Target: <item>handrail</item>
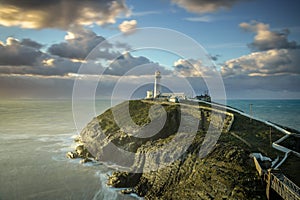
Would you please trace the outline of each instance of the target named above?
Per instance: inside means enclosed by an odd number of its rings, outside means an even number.
[[[267,174],[265,170],[262,169],[256,157],[253,157],[256,168],[260,176],[265,175],[270,176],[266,179],[272,181],[270,182],[271,186],[283,199],[290,200],[300,200],[300,190],[298,186],[281,173],[280,175],[284,178],[281,181],[277,176],[272,173]],[[294,153],[296,156],[300,157],[300,153],[293,150],[280,145],[278,144],[281,142],[285,140],[285,139],[293,134],[289,131],[270,122],[262,120],[242,112],[236,109],[222,105],[204,101],[198,100],[198,102],[201,102],[206,103],[211,105],[215,105],[240,114],[251,119],[254,119],[272,127],[285,134],[286,135],[271,144],[274,149],[275,149],[285,153],[285,156],[275,168],[276,169],[283,164],[285,160],[286,160],[290,153]],[[194,101],[196,100],[191,100]]]
[[[272,173],[270,173],[271,179],[271,188],[275,190],[283,199],[290,200],[299,200],[300,198],[299,187],[282,174],[281,175],[283,176],[283,180],[282,180],[274,174]]]

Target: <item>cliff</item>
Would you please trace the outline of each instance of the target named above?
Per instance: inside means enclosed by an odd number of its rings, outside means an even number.
[[[254,120],[250,122],[248,118],[238,114],[212,108],[205,104],[177,104],[173,103],[136,100],[120,104],[106,111],[90,122],[81,132],[81,139],[84,146],[97,160],[117,165],[124,170],[115,172],[108,178],[108,184],[114,187],[131,188],[122,192],[127,193],[133,192],[148,199],[265,199],[265,188],[261,185],[261,181],[257,175],[253,161],[249,156],[251,152],[260,152],[272,158],[284,155],[270,147],[270,128],[265,124]],[[146,127],[153,123],[161,126],[155,134],[150,133]],[[272,142],[278,139],[284,135],[276,130],[272,130]],[[134,124],[125,122],[130,121],[129,116]],[[203,148],[207,146],[213,148]]]

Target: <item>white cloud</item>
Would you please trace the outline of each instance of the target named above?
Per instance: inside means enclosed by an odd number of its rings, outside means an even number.
[[[221,68],[221,72],[224,78],[224,81],[228,96],[232,98],[299,98],[300,93],[298,85],[300,84],[300,56],[300,50],[295,42],[289,42],[287,38],[289,31],[287,30],[280,32],[271,31],[268,24],[253,21],[250,23],[241,23],[240,27],[247,31],[255,33],[254,41],[248,46],[251,48],[259,51],[233,59],[226,61]]]
[[[204,15],[206,16],[197,17],[193,17],[185,18],[185,20],[193,22],[211,22],[215,20],[212,16]]]
[[[270,25],[255,21],[251,21],[250,23],[246,23],[244,22],[240,24],[240,27],[245,30],[251,32],[256,33],[253,43],[249,44],[249,47],[255,50],[264,51],[264,50],[277,49],[291,49],[298,48],[298,47],[295,41],[289,42],[287,38],[289,34],[289,30],[285,29],[280,32],[276,31],[271,31],[269,26]]]
[[[137,17],[151,15],[159,14],[162,12],[158,11],[152,10],[154,11],[148,11],[136,12],[132,12],[131,16],[139,16]]]
[[[216,70],[210,66],[204,66],[201,60],[187,59],[189,60],[182,59],[178,59],[180,60],[175,61],[173,65],[175,71],[180,75],[186,77],[208,77],[215,73],[216,71]]]
[[[227,61],[221,69],[224,76],[235,76],[239,75],[256,76],[268,76],[294,74],[300,74],[300,59],[299,57],[300,53],[300,49],[274,49],[270,50],[261,52],[256,52],[234,59]]]
[[[238,58],[227,61],[221,69],[223,76],[227,77],[230,76],[241,76],[239,75],[248,76],[270,76],[289,75],[293,75],[300,74],[300,56],[300,51],[299,47],[296,42],[289,42],[287,38],[289,31],[285,30],[281,32],[270,31],[270,28],[268,24],[261,23],[256,21],[252,21],[251,23],[241,23],[240,27],[247,31],[256,33],[254,40],[249,46],[260,51],[245,55]]]
[[[213,0],[215,1],[209,0],[170,0],[174,3],[190,12],[201,14],[205,13],[209,13],[214,12],[220,9],[226,9],[230,8],[235,4],[244,0]]]
[[[124,33],[128,34],[133,33],[136,29],[137,26],[137,22],[138,21],[134,20],[127,21],[126,20],[122,22],[119,26],[119,30]]]
[[[67,29],[71,26],[82,25],[90,25],[94,23],[100,25],[116,23],[116,18],[121,15],[129,15],[130,11],[127,7],[124,0],[101,0],[93,1],[71,0],[61,0],[49,1],[33,0],[29,1],[9,0],[2,0],[0,3],[0,25],[7,26],[19,26],[23,28],[31,28],[35,29],[48,28],[54,28]]]

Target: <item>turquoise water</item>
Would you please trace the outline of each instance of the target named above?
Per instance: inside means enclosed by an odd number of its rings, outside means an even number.
[[[51,101],[43,100],[26,100],[0,101],[0,102],[0,173],[0,200],[45,199],[73,199],[77,200],[88,199],[137,199],[134,197],[125,195],[120,195],[118,190],[106,187],[105,183],[107,174],[111,173],[111,169],[103,165],[97,164],[80,165],[78,160],[70,160],[65,157],[65,153],[74,149],[73,137],[78,133],[73,120],[72,103],[70,100]],[[242,110],[248,113],[249,109],[249,104],[253,104],[253,111],[254,115],[263,119],[267,120],[300,130],[299,118],[300,108],[300,100],[273,100],[269,101],[263,100],[229,100],[227,104]],[[100,113],[111,106],[111,101],[100,100],[95,103],[97,113]],[[87,102],[83,102],[81,106],[77,107],[76,113],[84,113]]]
[[[227,105],[234,107],[245,112],[246,113],[250,114],[250,104],[252,104],[252,115],[261,119],[269,121],[288,127],[295,129],[300,131],[300,100],[227,100]]]

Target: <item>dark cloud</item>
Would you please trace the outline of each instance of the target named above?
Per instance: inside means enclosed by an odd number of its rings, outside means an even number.
[[[249,45],[250,48],[254,50],[263,51],[273,49],[292,49],[299,48],[299,45],[294,41],[288,41],[288,36],[290,32],[287,28],[281,31],[271,31],[269,25],[255,21],[253,21],[249,23],[242,23],[241,22],[240,27],[247,31],[255,33],[254,41],[250,44]]]
[[[65,97],[72,98],[72,92],[74,81],[71,79],[47,77],[28,76],[24,75],[20,76],[20,75],[0,75],[0,93],[2,98],[67,98]]]
[[[93,1],[71,0],[53,0],[49,1],[33,0],[27,0],[23,1],[17,0],[2,0],[0,3],[0,25],[7,26],[19,26],[23,28],[33,28],[37,29],[46,28],[54,28],[67,29],[71,26],[82,25],[90,25],[94,23],[100,25],[115,23],[117,17],[121,15],[128,15],[130,12],[125,3],[125,0],[97,0]]]
[[[22,40],[20,44],[26,46],[31,47],[37,49],[39,49],[43,47],[43,45],[37,42],[27,38],[26,38]]]
[[[4,65],[0,66],[0,74],[16,74],[20,75],[29,74],[33,75],[52,76],[62,76],[66,75],[70,73],[77,73],[78,70],[81,64],[81,63],[72,62],[72,61],[59,58],[57,60],[53,59],[50,59],[52,63],[51,65],[43,64],[33,66],[27,65],[18,66]]]
[[[297,86],[300,85],[300,79],[299,75],[292,76],[286,75],[274,77],[259,77],[239,76],[224,78],[224,81],[227,98],[275,98],[279,99],[286,98],[300,98],[300,88]],[[0,91],[1,97],[30,97],[28,98],[36,97],[53,98],[66,97],[71,98],[73,89],[74,77],[44,77],[28,76],[24,75],[20,76],[8,75],[0,75]],[[99,83],[96,94],[99,98],[111,97],[115,85],[118,80],[107,76]],[[135,80],[129,77],[125,78],[121,84],[130,85],[138,85],[142,86],[144,82],[149,82],[153,81],[153,76],[147,77],[137,77]],[[195,90],[196,94],[201,94],[207,89],[204,81],[195,77],[193,79],[189,78],[189,82]],[[174,84],[174,87],[178,88],[178,91],[186,91],[186,88],[181,88],[181,82],[174,76],[174,80],[170,80],[170,83]],[[86,80],[79,80],[80,84],[93,85],[95,80]],[[144,97],[145,93],[141,92],[139,97]],[[153,85],[152,85],[147,89],[152,89]],[[191,92],[190,96],[193,96]]]
[[[39,50],[42,45],[32,40],[28,39],[23,39],[21,42],[14,38],[8,37],[5,44],[0,41],[0,74],[22,74],[45,75],[57,75],[61,76],[70,73],[76,73],[78,70],[81,63],[79,62],[74,62],[68,59],[50,55],[43,52]]]
[[[257,98],[259,99],[264,98],[270,99],[274,98],[277,99],[296,98],[300,98],[300,88],[298,87],[300,84],[300,75],[283,75],[262,77],[260,76],[251,76],[239,75],[241,76],[228,77],[223,80],[224,81],[227,97],[232,98],[242,98],[247,99],[252,98],[250,99]]]
[[[65,37],[66,41],[58,44],[53,44],[53,45],[49,47],[48,52],[52,54],[52,55],[56,55],[62,57],[76,59],[85,59],[88,55],[95,47],[101,43],[101,47],[106,48],[104,49],[98,49],[98,51],[93,54],[94,55],[89,58],[97,59],[102,58],[109,59],[113,59],[119,56],[120,54],[116,52],[113,52],[108,49],[112,47],[113,46],[107,43],[106,42],[105,37],[99,36],[95,33],[90,30],[82,29],[77,29],[72,32],[68,32],[68,35]]]
[[[171,72],[158,64],[151,61],[147,58],[142,56],[136,57],[132,56],[129,52],[122,54],[115,49],[125,48],[130,47],[122,43],[117,43],[118,48],[111,44],[107,43],[104,38],[95,34],[94,32],[86,30],[81,30],[81,32],[77,32],[75,33],[69,32],[66,38],[66,42],[53,45],[48,49],[49,53],[46,53],[39,50],[40,44],[32,40],[27,39],[20,41],[14,38],[8,38],[6,44],[0,43],[0,74],[7,74],[24,75],[26,74],[48,76],[67,76],[70,74],[86,74],[88,75],[105,73],[107,75],[122,76],[128,72],[131,75],[140,75],[153,74],[154,71],[158,69],[164,74],[170,74]],[[95,47],[99,42],[104,42],[101,48],[97,49],[92,51]],[[85,59],[86,57],[91,51],[94,52],[88,57],[92,59]],[[78,70],[82,67],[80,71]]]
[[[263,98],[274,99],[300,98],[300,87],[297,86],[300,84],[300,75],[288,75],[268,76],[266,77],[258,76],[236,75],[231,77],[224,77],[223,80],[227,98],[242,99],[240,98],[249,99],[259,99]],[[197,77],[189,77],[188,80],[194,89],[196,94],[201,94],[208,89],[204,80]]]
[[[121,76],[127,73],[127,72],[131,74],[132,73],[135,75],[149,75],[153,74],[155,70],[159,70],[164,74],[170,74],[171,72],[172,71],[166,69],[158,64],[151,61],[147,58],[142,56],[136,57],[133,56],[129,53],[125,53],[113,61],[105,70],[105,74],[120,76]],[[139,66],[141,69],[138,70]]]
[[[28,39],[26,39],[21,42],[11,37],[10,37],[6,39],[6,44],[4,44],[0,42],[0,65],[12,65],[16,66],[25,65],[31,65],[29,66],[38,65],[41,59],[42,59],[43,53],[36,48],[39,44]],[[31,46],[36,46],[34,47]]]
[[[174,3],[190,12],[201,14],[206,13],[214,12],[220,9],[226,9],[230,8],[234,5],[239,2],[246,1],[246,0],[202,0],[170,0]]]
[[[218,61],[216,60],[220,59],[218,58],[222,56],[220,55],[211,55],[208,57],[214,61]]]

